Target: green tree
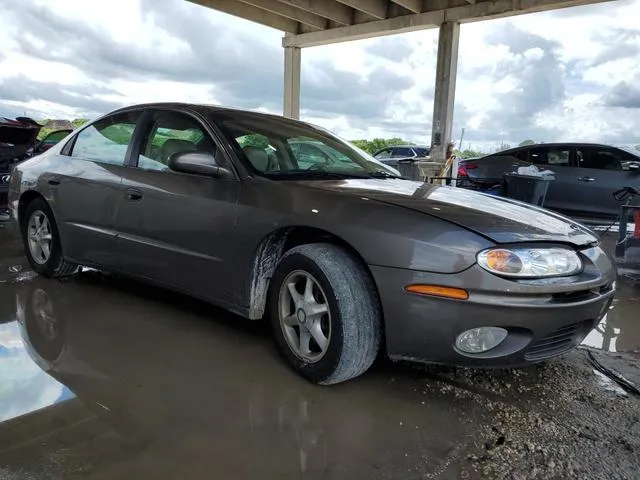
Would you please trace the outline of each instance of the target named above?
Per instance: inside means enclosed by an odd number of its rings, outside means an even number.
[[[88,122],[88,119],[80,118],[76,119],[75,119],[71,122],[74,128],[77,128],[83,125]]]
[[[384,148],[395,145],[413,145],[413,143],[402,139],[397,137],[396,137],[386,139],[382,138],[375,138],[371,140],[361,139],[351,141],[354,145],[363,150],[371,154],[372,154]]]
[[[249,146],[258,148],[262,149],[266,149],[269,145],[269,141],[267,137],[263,135],[257,134],[250,134],[242,137],[238,139],[238,142],[242,148],[248,147]]]
[[[526,146],[535,144],[534,140],[528,139],[521,142],[520,142],[519,146]]]

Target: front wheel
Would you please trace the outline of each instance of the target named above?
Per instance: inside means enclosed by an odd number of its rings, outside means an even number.
[[[68,262],[63,258],[59,232],[52,212],[45,199],[37,198],[27,205],[21,230],[26,255],[31,267],[36,273],[49,278],[69,276],[77,272],[79,268],[76,264]]]
[[[287,252],[280,263],[271,282],[269,296],[269,310],[276,341],[280,351],[294,370],[312,382],[326,385],[342,382],[358,376],[365,372],[375,360],[380,347],[382,323],[382,315],[376,288],[368,271],[354,256],[338,246],[327,244],[310,244],[296,247]]]

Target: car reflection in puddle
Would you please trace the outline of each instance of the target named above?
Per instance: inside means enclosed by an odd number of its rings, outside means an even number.
[[[476,406],[447,396],[425,395],[414,377],[374,371],[351,384],[330,391],[309,384],[289,371],[274,353],[268,333],[264,329],[185,297],[164,292],[159,300],[159,290],[92,272],[61,282],[38,278],[0,289],[1,303],[10,295],[16,298],[14,318],[3,326],[3,344],[23,357],[23,379],[13,381],[8,364],[0,373],[0,390],[13,399],[2,403],[24,406],[2,416],[10,421],[0,424],[0,451],[12,450],[7,467],[12,471],[28,471],[35,478],[65,478],[81,472],[100,472],[109,477],[199,478],[214,471],[219,478],[314,478],[330,476],[362,478],[417,477],[458,467],[474,431],[473,416]],[[51,477],[51,468],[61,470]],[[52,467],[50,457],[59,459]]]
[[[40,410],[73,397],[73,392],[46,373],[42,366],[35,362],[29,351],[31,347],[24,339],[30,336],[24,331],[27,327],[24,317],[24,309],[19,307],[17,297],[20,286],[34,277],[33,273],[25,268],[25,261],[22,256],[8,259],[0,265],[0,423],[34,411]],[[46,335],[50,342],[55,342],[60,336],[54,319],[48,315],[48,306],[42,296],[36,296],[32,308],[33,314],[37,317],[30,327],[39,329],[42,333],[38,334],[32,332],[32,336]]]
[[[24,336],[21,332],[21,325],[16,321],[0,324],[0,423],[19,416],[45,408],[73,397],[73,393],[66,387],[47,374],[32,359],[27,351],[23,340]]]
[[[597,326],[583,341],[583,345],[611,352],[620,352],[640,354],[640,318],[638,314],[640,310],[640,283],[631,278],[621,277],[618,282],[616,297],[607,314]]]

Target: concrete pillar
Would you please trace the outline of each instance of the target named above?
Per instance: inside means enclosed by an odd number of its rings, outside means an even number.
[[[438,46],[433,117],[431,154],[432,160],[445,163],[446,147],[452,136],[453,112],[454,107],[460,26],[459,22],[446,22],[441,25],[439,31],[439,41]]]
[[[301,48],[297,47],[284,47],[284,104],[283,112],[284,116],[294,119],[299,119],[300,115],[300,88],[301,66]]]

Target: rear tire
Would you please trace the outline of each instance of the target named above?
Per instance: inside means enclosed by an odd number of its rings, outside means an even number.
[[[271,280],[269,292],[269,311],[276,341],[280,352],[293,369],[311,382],[324,385],[340,383],[361,375],[372,365],[379,352],[382,334],[382,314],[376,288],[370,274],[358,259],[342,248],[331,244],[309,244],[293,248],[284,255]]]
[[[59,233],[52,210],[44,199],[36,198],[26,207],[21,226],[21,231],[26,255],[32,269],[37,273],[48,278],[57,278],[70,276],[78,272],[79,265],[64,260]]]

